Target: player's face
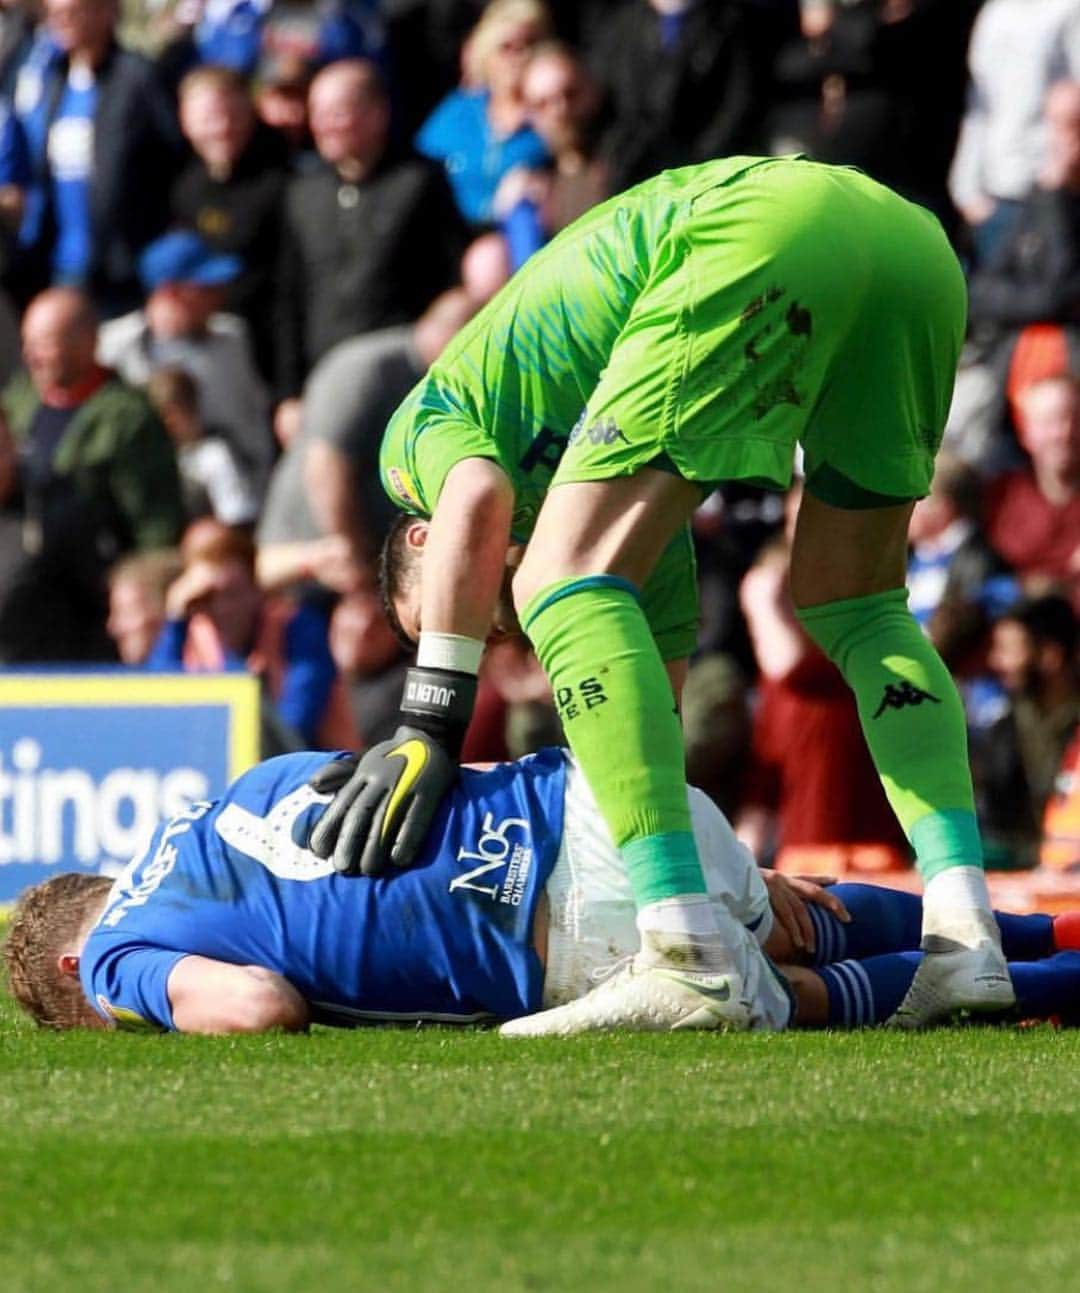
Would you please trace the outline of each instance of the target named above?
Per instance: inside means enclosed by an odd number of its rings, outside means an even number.
[[[514,608],[511,589],[512,570],[508,567],[505,574],[502,588],[490,630],[486,640],[490,643],[522,633]],[[412,642],[418,642],[421,630],[421,585],[418,581],[394,602],[394,606],[402,629]]]
[[[410,534],[409,549],[414,566],[412,576],[406,584],[404,591],[394,600],[394,609],[402,629],[408,638],[414,643],[418,641],[422,627],[421,617],[422,591],[422,553],[427,533],[427,526],[418,524]],[[502,586],[487,639],[489,643],[520,634],[521,630],[514,607],[511,583],[513,575],[521,555],[521,549],[511,548],[508,553]]]

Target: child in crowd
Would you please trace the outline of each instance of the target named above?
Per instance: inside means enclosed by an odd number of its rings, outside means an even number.
[[[147,393],[175,446],[185,506],[190,519],[209,514],[228,526],[244,526],[254,523],[259,510],[256,495],[228,441],[204,428],[199,414],[197,389],[193,377],[183,369],[167,367],[155,371],[148,380]]]

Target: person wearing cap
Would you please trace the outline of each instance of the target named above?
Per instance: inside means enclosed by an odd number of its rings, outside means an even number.
[[[144,388],[153,373],[164,367],[179,368],[189,373],[198,387],[200,416],[204,424],[222,435],[236,453],[259,492],[264,487],[273,458],[267,394],[256,370],[246,325],[239,317],[221,312],[227,290],[244,268],[239,256],[213,250],[201,236],[191,230],[174,230],[149,244],[139,261],[140,276],[148,295],[145,306],[101,327],[98,355],[101,362],[117,370],[130,384]]]

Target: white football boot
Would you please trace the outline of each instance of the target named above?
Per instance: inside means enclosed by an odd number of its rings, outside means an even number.
[[[990,1013],[1006,1010],[1015,1004],[1015,992],[1002,950],[999,931],[990,909],[935,901],[930,881],[924,901],[922,949],[925,954],[906,995],[886,1026],[913,1030],[947,1022],[965,1013]],[[947,873],[946,885],[964,878]],[[985,892],[985,879],[977,878]]]
[[[640,954],[627,959],[611,976],[580,998],[561,1006],[502,1024],[499,1034],[510,1037],[569,1036],[585,1032],[618,1030],[643,1031],[709,1030],[744,1031],[750,1027],[751,1011],[742,997],[743,985],[738,973],[680,969],[645,959]]]

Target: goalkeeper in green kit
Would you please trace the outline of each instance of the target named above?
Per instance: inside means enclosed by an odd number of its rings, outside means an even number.
[[[788,487],[797,442],[804,448],[806,485],[791,556],[791,589],[800,620],[852,687],[871,754],[925,883],[922,964],[893,1021],[919,1027],[965,1010],[1005,1009],[1014,998],[990,908],[973,805],[962,707],[947,670],[907,610],[904,582],[908,519],[914,501],[928,491],[965,326],[966,296],[961,271],[935,218],[856,171],[793,158],[729,158],[660,175],[590,211],[533,258],[456,338],[395,413],[382,446],[383,485],[407,514],[387,542],[388,597],[401,623],[419,642],[395,738],[369,750],[312,835],[314,851],[371,874],[410,863],[455,771],[484,643],[498,614],[511,546],[526,545],[510,585],[517,615],[551,683],[567,736],[627,867],[638,913],[641,949],[634,960],[580,1000],[505,1026],[514,1035],[564,1034],[611,1027],[660,1029],[724,1027],[742,985],[712,918],[688,817],[678,695],[697,625],[696,579],[687,526],[692,511],[719,481],[737,479]]]

